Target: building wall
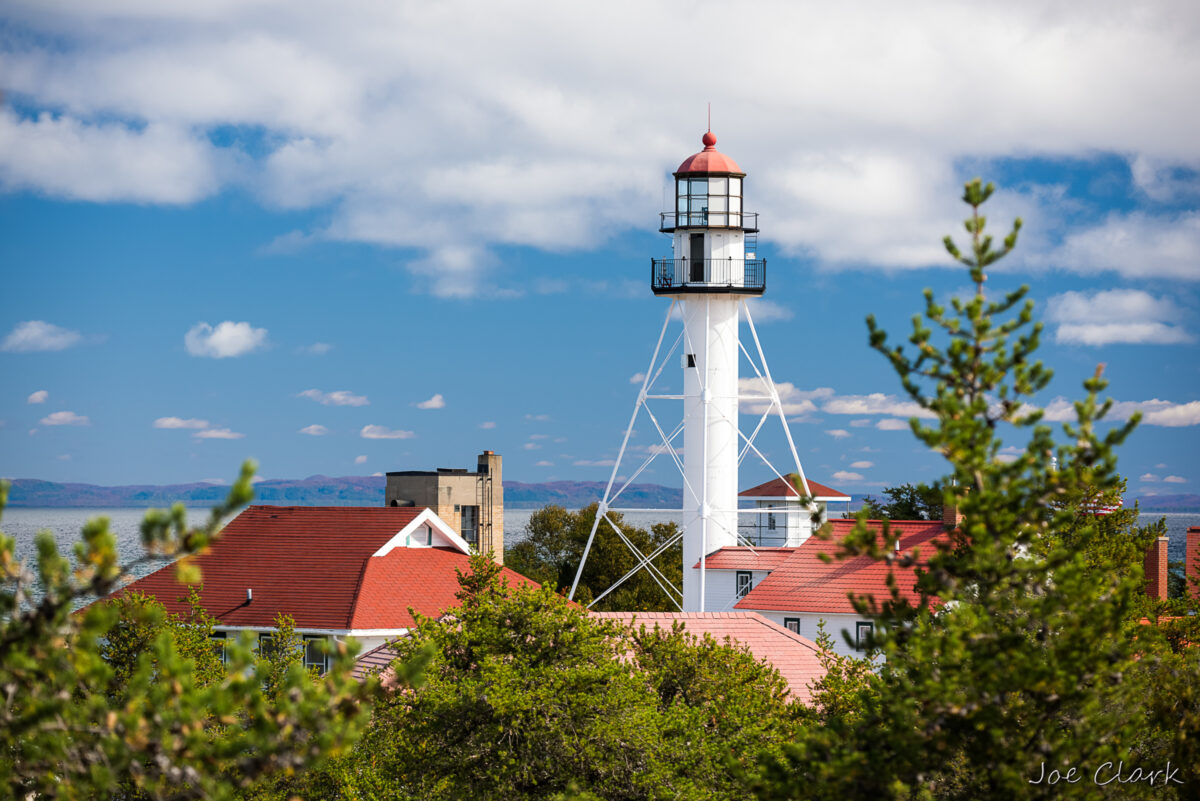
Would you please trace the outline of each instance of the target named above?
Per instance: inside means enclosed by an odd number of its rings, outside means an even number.
[[[827,631],[833,640],[834,652],[844,656],[861,657],[865,655],[846,642],[846,634],[853,641],[856,631],[856,623],[869,621],[856,615],[799,613],[775,611],[753,610],[783,627],[786,619],[798,618],[800,622],[799,634],[816,642],[818,634],[818,626],[821,620],[825,621]]]
[[[483,552],[491,551],[498,563],[503,564],[504,544],[502,470],[502,456],[490,451],[484,451],[477,459],[477,472],[428,472],[388,475],[385,494],[385,504],[410,502],[419,507],[428,507],[457,532],[461,533],[463,519],[462,506],[479,506],[478,548]]]
[[[718,570],[711,569],[705,571],[705,601],[704,612],[718,612],[735,611],[734,606],[739,600],[736,596],[736,575],[739,571],[722,569]],[[768,571],[748,571],[752,573],[751,586],[753,588],[768,575]],[[698,583],[699,569],[694,569],[697,576]]]

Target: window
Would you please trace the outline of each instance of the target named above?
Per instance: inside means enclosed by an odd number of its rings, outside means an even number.
[[[325,638],[313,635],[306,635],[304,638],[305,649],[304,650],[304,665],[306,669],[316,668],[320,674],[324,674],[328,670],[327,661],[327,655],[324,651],[323,645]]]
[[[210,640],[213,650],[218,656],[223,664],[227,663],[226,642],[226,633],[222,631],[215,631],[210,636]]]
[[[775,513],[768,513],[767,518],[767,526],[768,530],[772,531],[776,530],[777,525]]]
[[[273,654],[275,649],[274,638],[271,633],[260,633],[258,641],[258,649],[260,657],[264,658],[268,658]]]
[[[800,633],[800,618],[784,618],[784,627],[796,634]]]
[[[479,516],[479,507],[463,505],[461,509],[460,532],[462,537],[468,544],[475,545],[478,540]]]
[[[748,571],[738,571],[736,574],[736,597],[740,599],[746,596],[750,591],[752,584],[752,573]]]
[[[856,649],[860,651],[865,651],[870,647],[873,636],[873,622],[856,622],[856,633],[855,637]]]

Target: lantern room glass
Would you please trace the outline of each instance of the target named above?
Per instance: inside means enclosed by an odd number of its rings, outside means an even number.
[[[678,178],[676,184],[676,221],[679,226],[692,226],[739,227],[741,223],[741,204],[742,178],[722,176],[714,176],[703,178]]]

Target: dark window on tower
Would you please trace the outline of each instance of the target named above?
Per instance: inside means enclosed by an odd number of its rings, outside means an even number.
[[[738,571],[736,574],[736,597],[740,599],[746,596],[750,591],[752,584],[752,573],[748,571]]]
[[[461,508],[461,519],[460,532],[463,539],[469,544],[474,545],[478,542],[479,518],[479,506],[473,506],[463,505]]]

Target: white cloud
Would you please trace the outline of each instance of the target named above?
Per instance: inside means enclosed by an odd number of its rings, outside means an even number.
[[[41,320],[19,322],[0,344],[0,351],[15,352],[59,351],[77,344],[83,340],[81,334]]]
[[[211,439],[232,440],[244,438],[245,434],[233,431],[231,429],[222,427],[223,428],[211,428],[198,431],[192,436],[198,439]]]
[[[524,419],[539,422],[545,422],[550,420],[549,415],[545,414],[526,414]]]
[[[35,118],[22,118],[9,108],[0,109],[0,186],[9,191],[28,189],[71,200],[173,204],[190,203],[217,192],[228,155],[214,148],[206,138],[179,125],[153,121],[141,127],[114,122],[90,122],[75,117],[42,112]],[[11,50],[5,60],[11,64]]]
[[[873,420],[866,418],[851,420],[849,424],[852,427],[869,427],[873,422]]]
[[[629,383],[634,384],[639,384],[643,383],[646,377],[646,374],[642,372],[639,372],[630,377]]]
[[[1153,216],[1139,211],[1126,214],[1114,212],[1101,224],[1083,231],[1068,234],[1060,246],[1048,254],[1029,259],[1032,264],[1091,274],[1111,271],[1128,278],[1161,278],[1181,280],[1199,280],[1200,273],[1200,212],[1188,212],[1175,216]]]
[[[479,429],[490,430],[496,428],[496,423],[493,421],[485,421],[479,425]]]
[[[267,328],[254,328],[247,322],[223,321],[214,327],[204,322],[196,324],[185,335],[185,345],[189,354],[199,357],[220,358],[237,357],[261,348],[266,342]]]
[[[416,403],[415,406],[420,409],[430,410],[431,409],[441,409],[445,407],[445,401],[443,395],[439,394],[434,394],[432,397],[424,401]]]
[[[1150,473],[1145,473],[1139,477],[1139,481],[1144,482],[1151,483],[1160,481],[1160,477],[1154,474]]]
[[[550,435],[542,434],[533,434],[529,435],[529,440],[541,440],[548,439]]]
[[[376,471],[371,474],[372,477],[382,477],[386,474],[380,471]]]
[[[45,402],[49,395],[48,390],[39,390],[30,394],[27,398],[27,404],[40,404]]]
[[[360,432],[360,437],[368,439],[408,439],[415,436],[414,431],[389,429],[383,426],[371,424],[363,427]]]
[[[158,418],[153,422],[152,427],[160,429],[204,429],[209,426],[209,422],[203,419],[187,418],[188,419],[171,416]]]
[[[831,414],[850,414],[855,415],[872,414],[913,417],[931,419],[936,416],[913,401],[882,393],[873,393],[866,395],[847,395],[834,397],[822,404],[821,411]]]
[[[78,199],[189,203],[228,187],[243,188],[272,207],[328,210],[329,222],[298,236],[421,248],[409,269],[436,294],[468,297],[502,281],[503,267],[489,253],[499,245],[564,251],[595,247],[622,229],[643,228],[662,205],[661,177],[697,148],[700,129],[663,131],[660,119],[691,120],[697,95],[724,97],[714,120],[721,147],[751,172],[754,207],[772,223],[772,240],[825,266],[950,264],[938,245],[942,234],[957,227],[958,162],[1007,156],[1129,154],[1139,187],[1158,193],[1162,175],[1199,161],[1194,104],[1162,101],[1190,96],[1197,83],[1195,19],[1174,5],[1103,3],[1085,16],[1070,7],[1022,3],[950,6],[928,2],[873,6],[870,15],[847,5],[754,4],[732,19],[720,5],[701,5],[681,17],[671,5],[624,1],[597,8],[520,2],[507,6],[503,25],[460,1],[413,9],[389,4],[349,5],[333,22],[315,7],[297,2],[280,14],[260,3],[164,4],[74,4],[69,13],[49,13],[33,2],[9,2],[5,13],[21,44],[0,55],[7,90],[51,114],[22,119],[6,108],[0,126],[0,185]],[[680,74],[657,32],[670,29],[679,41],[699,41],[719,27],[731,41],[755,41],[756,46],[715,74]],[[253,148],[214,132],[255,131]],[[1013,208],[1040,204],[1035,197],[997,197]],[[612,59],[612,42],[622,42],[622,59]],[[1030,215],[1030,239],[1042,217]]]
[[[369,405],[369,399],[363,395],[357,395],[349,391],[343,390],[328,392],[323,392],[317,389],[307,389],[296,396],[311,399],[323,405],[330,406],[350,406],[357,407]]]
[[[864,476],[856,472],[844,471],[838,471],[832,474],[832,478],[837,481],[847,482],[863,480]]]
[[[323,436],[328,434],[328,430],[325,426],[318,424],[313,424],[300,429],[299,429],[298,433],[314,436]]]
[[[310,345],[301,347],[297,349],[300,353],[308,355],[323,355],[328,353],[335,347],[331,344],[321,342],[317,342]]]
[[[1091,293],[1071,291],[1049,298],[1046,320],[1058,324],[1055,336],[1057,342],[1098,346],[1116,343],[1172,344],[1191,342],[1195,338],[1179,324],[1185,316],[1170,297],[1155,298],[1142,290],[1118,289]]]
[[[537,462],[536,461],[535,466],[544,467],[549,467],[554,466],[553,462],[546,460],[541,460]]]
[[[1183,477],[1175,475],[1169,475],[1163,478],[1164,483],[1169,483],[1182,484],[1187,483],[1187,479]]]
[[[793,315],[791,310],[775,302],[758,298],[747,299],[747,304],[750,310],[750,315],[756,324],[792,319]]]
[[[868,461],[856,461],[852,463],[851,462],[850,467],[856,469],[869,469],[875,466],[875,463]]]
[[[367,455],[360,455],[355,457],[354,462],[357,465],[365,464],[368,460]]]
[[[831,430],[826,430],[825,433],[837,439],[846,438],[851,436],[850,432],[843,429],[835,429]]]
[[[885,418],[878,421],[875,426],[878,430],[891,431],[910,430],[909,420],[896,418]]]
[[[59,411],[50,414],[40,420],[40,424],[48,426],[70,425],[75,426],[83,426],[90,425],[90,421],[88,417],[79,415],[72,411]]]
[[[522,445],[522,449],[531,451],[540,449],[542,447],[540,445],[534,442],[527,442]]]
[[[821,387],[811,390],[802,390],[789,382],[776,382],[775,386],[785,415],[803,416],[817,411],[816,401],[831,398],[834,394],[834,390],[827,387]],[[756,377],[754,378],[740,378],[738,382],[738,394],[756,397],[767,397],[765,382]],[[767,410],[770,402],[758,400],[742,400],[741,409],[750,413],[761,414]]]
[[[1200,401],[1193,401],[1181,404],[1155,399],[1144,401],[1115,401],[1106,419],[1110,421],[1126,421],[1136,410],[1143,413],[1142,424],[1166,427],[1182,427],[1200,425]],[[1060,396],[1055,398],[1044,407],[1043,419],[1049,422],[1074,422],[1077,418],[1073,403]]]
[[[1165,463],[1159,463],[1154,466],[1158,469],[1166,469],[1168,465]]]

